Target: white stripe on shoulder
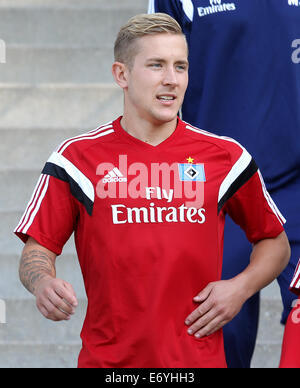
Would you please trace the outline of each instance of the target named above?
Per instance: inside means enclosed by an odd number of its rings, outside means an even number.
[[[50,157],[48,161],[50,163],[52,163],[64,169],[69,176],[76,182],[88,198],[94,203],[95,198],[95,194],[94,187],[91,181],[72,163],[60,153],[54,152]]]
[[[49,182],[50,178],[50,176],[47,176],[46,179],[44,187],[33,211],[28,222],[27,223],[24,227],[22,233],[26,234],[28,230],[32,224],[36,215],[38,212],[48,189]]]
[[[286,220],[281,213],[277,207],[275,203],[267,190],[264,180],[260,171],[259,169],[258,172],[261,182],[263,190],[264,195],[267,201],[269,206],[276,216],[282,225],[286,223]]]
[[[243,152],[244,153],[248,154],[248,151],[237,141],[232,138],[224,136],[220,136],[204,130],[197,128],[193,127],[189,124],[185,127],[189,130],[193,131],[193,132],[201,134],[205,136],[210,137],[217,139],[223,140],[228,142],[233,143],[239,146]]]
[[[112,124],[112,122],[110,122],[106,124],[93,130],[83,134],[73,137],[62,142],[56,150],[56,152],[63,153],[67,147],[73,143],[79,141],[84,140],[93,139],[97,138],[97,135],[105,136],[105,134],[108,134],[114,132]]]
[[[32,197],[19,224],[15,230],[17,232],[26,234],[28,230],[32,224],[37,213],[46,194],[48,187],[50,176],[42,174],[35,189]]]
[[[40,195],[40,193],[46,179],[46,175],[42,174],[41,175],[38,181],[34,190],[31,198],[19,223],[15,230],[15,232],[21,232],[22,229],[26,224],[28,220],[33,209],[34,209]]]
[[[220,202],[223,197],[229,189],[231,186],[246,169],[249,165],[251,163],[252,159],[251,155],[244,149],[243,148],[243,153],[237,161],[233,166],[222,183],[220,187],[219,192],[218,202]]]
[[[182,4],[184,13],[185,13],[188,19],[192,22],[194,17],[194,6],[192,2],[192,0],[180,0]]]
[[[188,125],[186,125],[186,129],[190,130],[196,133],[197,133],[210,137],[214,138],[228,141],[234,143],[238,145],[243,149],[245,148],[238,142],[232,138],[224,136],[220,136],[204,130],[194,127],[186,123],[184,123]]]

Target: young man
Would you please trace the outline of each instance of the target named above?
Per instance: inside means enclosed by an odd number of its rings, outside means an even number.
[[[294,307],[289,316],[285,327],[280,364],[279,368],[300,368],[300,298],[294,302]],[[291,291],[300,297],[300,259],[290,286]]]
[[[290,263],[277,280],[281,290],[283,309],[281,322],[285,323],[290,311],[294,295],[288,290],[300,253],[300,173],[300,143],[298,138],[300,130],[300,66],[299,61],[300,15],[298,1],[282,0],[219,0],[149,0],[149,12],[164,12],[176,19],[181,26],[187,38],[189,47],[190,80],[182,109],[182,118],[193,125],[237,140],[250,152],[259,166],[269,191],[288,221],[285,229],[291,244],[292,253]],[[234,368],[249,368],[256,341],[259,313],[259,295],[257,294],[247,301],[236,318],[224,327],[225,350],[228,366]],[[242,271],[249,263],[251,247],[241,230],[228,218],[225,228],[224,260],[222,279],[229,279]],[[231,250],[234,243],[235,251]]]
[[[66,141],[60,145],[47,162],[31,201],[15,232],[26,243],[20,265],[20,276],[23,283],[36,297],[38,309],[48,318],[54,320],[69,319],[78,303],[71,285],[55,277],[55,260],[73,231],[88,298],[88,310],[81,336],[83,345],[79,358],[79,367],[226,367],[221,327],[234,317],[248,298],[275,278],[284,269],[289,257],[289,246],[282,225],[284,221],[265,188],[256,164],[246,150],[232,139],[219,137],[200,130],[178,119],[177,113],[182,103],[188,82],[188,56],[186,40],[177,22],[166,14],[134,16],[120,31],[115,44],[115,62],[112,69],[116,82],[124,91],[124,116],[89,133]],[[224,216],[228,213],[242,227],[253,245],[252,260],[247,269],[233,279],[221,281]]]

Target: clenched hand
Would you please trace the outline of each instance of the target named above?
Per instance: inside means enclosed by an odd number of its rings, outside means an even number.
[[[36,304],[40,312],[49,320],[56,321],[69,320],[74,313],[76,308],[78,304],[76,296],[72,286],[64,280],[48,277],[50,278],[43,279],[39,284],[35,292],[36,300]]]

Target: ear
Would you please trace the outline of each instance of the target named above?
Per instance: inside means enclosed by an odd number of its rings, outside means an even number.
[[[114,62],[112,66],[112,74],[114,78],[116,83],[123,89],[125,89],[128,85],[128,70],[127,66],[123,63],[118,62]]]

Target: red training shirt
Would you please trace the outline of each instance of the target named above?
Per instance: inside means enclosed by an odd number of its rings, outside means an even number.
[[[174,133],[158,146],[152,146],[133,137],[121,128],[120,118],[84,135],[67,140],[53,153],[46,164],[29,204],[15,232],[25,242],[30,235],[44,246],[59,255],[73,231],[88,298],[88,309],[82,332],[82,348],[79,358],[79,367],[158,367],[177,368],[226,367],[223,343],[222,330],[202,339],[188,335],[184,320],[197,306],[192,299],[209,283],[221,279],[224,221],[227,213],[243,228],[251,244],[266,238],[274,238],[282,232],[284,220],[265,188],[261,175],[253,159],[243,147],[232,139],[217,136],[198,129],[180,120]]]

